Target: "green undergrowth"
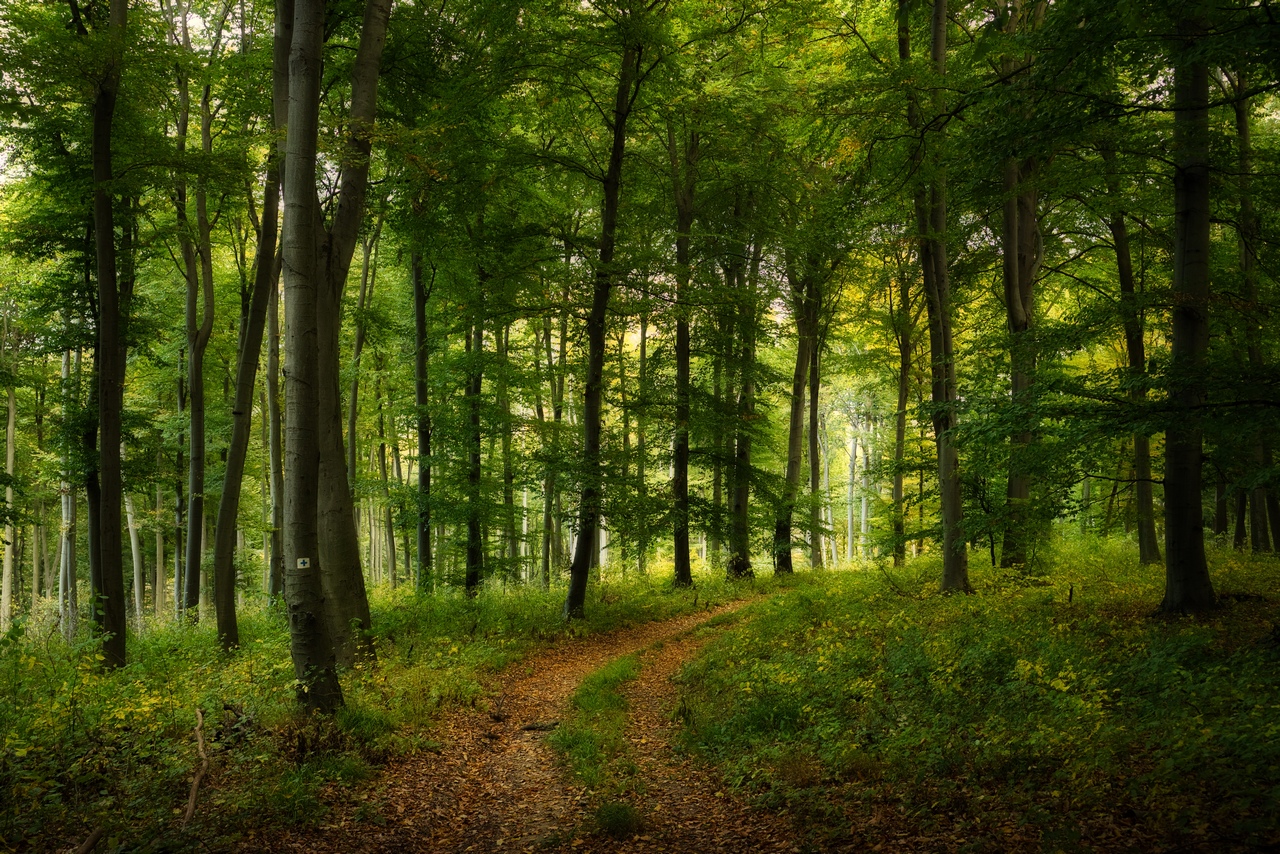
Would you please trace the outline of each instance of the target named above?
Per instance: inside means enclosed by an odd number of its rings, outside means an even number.
[[[627,747],[624,736],[628,705],[622,693],[623,686],[638,677],[641,666],[638,655],[631,654],[617,659],[585,678],[571,698],[572,716],[551,733],[549,740],[551,745],[564,759],[576,779],[594,793],[612,794],[625,787],[625,780],[633,775],[634,766],[624,761]]]
[[[113,673],[102,672],[96,645],[88,638],[66,645],[48,611],[20,623],[0,640],[0,850],[72,848],[100,826],[107,830],[100,850],[132,850],[150,845],[168,850],[208,849],[268,827],[319,822],[329,803],[391,756],[434,747],[432,725],[449,707],[489,704],[488,681],[494,672],[538,647],[574,635],[589,634],[700,610],[754,592],[756,585],[728,585],[707,574],[694,590],[675,590],[656,571],[646,576],[593,579],[585,620],[566,624],[560,617],[564,591],[490,586],[472,600],[452,589],[419,599],[408,588],[375,591],[372,602],[377,663],[357,666],[341,676],[347,705],[332,718],[306,716],[296,707],[286,621],[282,609],[250,605],[240,613],[241,650],[228,657],[218,652],[211,614],[193,628],[159,621],[129,635],[129,665]],[[195,709],[202,709],[210,769],[200,788],[195,816],[185,827],[180,821],[198,765]]]
[[[1247,850],[1280,842],[1280,562],[1215,550],[1211,570],[1224,607],[1204,617],[1156,617],[1163,586],[1163,568],[1138,566],[1135,555],[1118,543],[1061,542],[1042,560],[1043,574],[1030,576],[992,570],[974,555],[971,573],[977,595],[939,595],[937,559],[921,559],[898,571],[884,565],[800,576],[796,587],[749,607],[741,621],[716,639],[681,674],[684,745],[720,764],[729,782],[771,804],[811,816],[813,824],[871,846],[893,831],[930,840],[926,846],[980,850],[1174,849]]]
[[[576,779],[588,789],[588,794],[597,801],[596,819],[601,831],[621,839],[639,829],[639,817],[633,806],[617,799],[639,785],[638,769],[629,756],[625,733],[628,705],[622,693],[623,686],[640,675],[641,663],[637,653],[616,659],[583,680],[570,700],[571,716],[550,734],[549,742]]]

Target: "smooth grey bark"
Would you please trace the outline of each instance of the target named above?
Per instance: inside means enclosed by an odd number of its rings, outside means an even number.
[[[345,463],[340,392],[340,329],[342,296],[364,214],[381,57],[385,41],[391,0],[368,0],[364,8],[360,38],[352,71],[348,130],[333,218],[327,231],[317,220],[317,268],[322,276],[318,293],[317,366],[320,461],[319,478],[320,555],[325,598],[338,664],[349,665],[359,657],[375,657],[370,637],[370,611],[361,562],[354,503]],[[316,186],[313,181],[309,188],[314,199]]]
[[[317,309],[321,275],[317,239],[321,227],[316,196],[316,155],[319,119],[321,58],[324,29],[324,0],[281,0],[277,5],[277,38],[282,36],[282,21],[293,20],[289,69],[290,92],[285,167],[282,243],[286,317],[286,417],[285,516],[286,596],[291,648],[299,701],[308,708],[327,713],[343,704],[326,608],[319,551],[318,493],[320,460],[319,431]]]
[[[1208,102],[1209,75],[1206,64],[1195,48],[1204,28],[1199,23],[1183,21],[1179,26],[1179,40],[1175,47],[1173,132],[1175,215],[1170,405],[1184,413],[1172,422],[1165,435],[1165,550],[1166,588],[1160,611],[1177,613],[1206,611],[1218,603],[1209,574],[1204,547],[1202,493],[1202,432],[1195,410],[1205,401],[1206,391],[1200,372],[1208,346],[1208,317],[1210,294],[1210,140]]]

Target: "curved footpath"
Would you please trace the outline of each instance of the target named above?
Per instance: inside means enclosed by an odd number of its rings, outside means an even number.
[[[799,836],[785,817],[750,807],[723,789],[717,772],[671,751],[671,713],[678,695],[670,678],[704,641],[689,632],[711,618],[747,604],[739,602],[695,614],[560,643],[511,666],[500,679],[500,697],[491,710],[461,709],[446,716],[437,733],[443,749],[397,759],[350,801],[337,807],[322,827],[266,838],[255,836],[242,840],[242,850],[329,852],[604,852],[626,851],[697,852],[800,851]],[[644,786],[625,797],[643,817],[643,829],[630,839],[616,840],[594,831],[593,804],[582,787],[569,780],[546,741],[545,725],[567,716],[569,698],[583,678],[617,657],[643,651],[639,678],[623,687],[630,706],[626,734]]]

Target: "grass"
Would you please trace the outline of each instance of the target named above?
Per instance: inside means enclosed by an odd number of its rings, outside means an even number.
[[[625,780],[632,765],[624,760],[627,746],[624,735],[627,718],[627,703],[621,692],[622,686],[638,677],[641,667],[639,656],[633,654],[616,659],[584,679],[569,701],[573,715],[553,731],[549,739],[551,746],[562,756],[576,778],[591,791],[608,795],[616,794],[626,787]]]
[[[1225,607],[1202,618],[1154,618],[1164,582],[1161,567],[1140,567],[1130,550],[1115,542],[1056,542],[1039,578],[997,574],[974,559],[975,596],[937,595],[940,565],[924,558],[899,571],[884,567],[804,575],[785,593],[755,605],[683,671],[680,713],[686,746],[721,764],[730,783],[775,806],[797,810],[842,836],[874,846],[891,828],[922,839],[924,847],[1071,851],[1078,847],[1248,849],[1280,842],[1280,582],[1278,561],[1214,551],[1212,572]]]
[[[240,611],[241,650],[228,658],[219,653],[211,618],[192,628],[159,621],[129,635],[129,665],[113,673],[102,672],[96,646],[87,639],[64,644],[49,611],[37,612],[0,638],[0,803],[0,850],[74,848],[97,827],[107,828],[102,850],[156,845],[174,850],[221,844],[267,826],[317,823],[325,813],[325,802],[363,779],[391,755],[435,748],[432,725],[450,706],[486,704],[491,674],[540,646],[572,634],[587,634],[683,614],[754,592],[754,585],[730,585],[710,576],[699,577],[697,590],[673,590],[656,568],[650,575],[597,579],[589,592],[587,620],[566,625],[559,616],[564,591],[490,586],[472,600],[451,589],[421,599],[406,588],[375,591],[371,600],[378,665],[355,668],[341,676],[347,705],[331,719],[302,715],[294,702],[287,627],[282,611],[256,604]],[[197,706],[203,710],[211,769],[201,788],[195,817],[185,829],[179,824],[198,759],[194,733]]]

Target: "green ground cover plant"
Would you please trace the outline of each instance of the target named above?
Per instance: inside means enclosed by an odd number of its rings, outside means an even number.
[[[641,666],[638,655],[621,656],[585,678],[571,698],[570,703],[573,715],[552,732],[549,740],[552,746],[563,758],[576,778],[590,790],[608,794],[623,787],[619,778],[627,769],[618,767],[626,752],[625,730],[628,704],[621,691],[622,686],[638,677]]]
[[[752,593],[753,585],[729,585],[706,574],[694,590],[672,589],[657,567],[651,575],[620,578],[606,573],[593,588],[589,620],[565,624],[560,617],[564,591],[491,585],[473,599],[451,589],[419,598],[408,588],[376,590],[373,600],[377,664],[356,667],[342,675],[347,705],[331,718],[303,714],[295,701],[284,612],[274,607],[246,607],[241,620],[242,648],[230,657],[219,653],[211,618],[195,628],[157,622],[130,637],[130,663],[117,671],[103,671],[97,645],[87,638],[68,646],[48,614],[19,622],[0,642],[0,849],[75,845],[99,826],[108,832],[102,844],[137,846],[156,839],[172,845],[227,839],[255,826],[314,822],[325,812],[323,790],[357,783],[391,755],[432,748],[432,726],[444,709],[487,702],[486,682],[494,672],[538,647],[571,633],[589,633],[669,617]],[[183,825],[192,778],[199,766],[195,709],[202,709],[209,770],[201,785],[194,817]]]
[[[729,781],[770,803],[818,816],[836,834],[881,843],[897,828],[979,850],[1021,847],[1066,850],[1087,846],[1254,848],[1280,839],[1280,669],[1280,563],[1225,550],[1213,552],[1213,572],[1224,606],[1202,618],[1155,618],[1163,583],[1160,568],[1140,567],[1130,549],[1117,542],[1087,539],[1056,542],[1039,578],[973,567],[978,595],[939,595],[937,558],[921,558],[900,571],[874,565],[850,572],[808,573],[794,589],[755,605],[681,673],[684,744],[721,765]]]

